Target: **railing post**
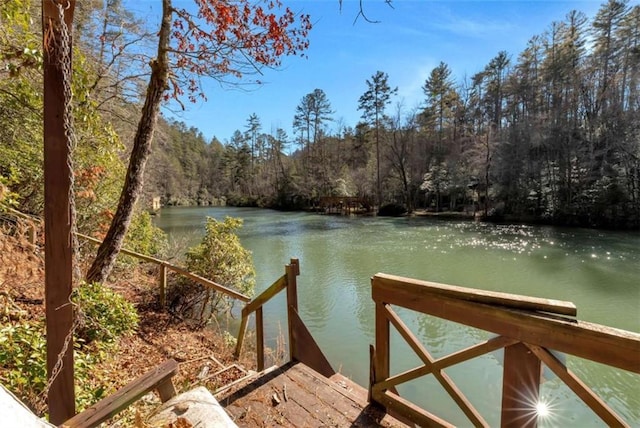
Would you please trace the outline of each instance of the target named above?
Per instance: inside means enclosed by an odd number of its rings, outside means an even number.
[[[29,221],[28,224],[28,230],[27,228],[28,238],[30,243],[35,246],[37,242],[37,231],[36,226],[33,222]]]
[[[376,356],[375,347],[372,345],[370,345],[369,350],[369,360],[370,364],[369,379],[368,392],[367,396],[367,400],[369,403],[373,401],[373,393],[372,395],[373,386],[376,381],[375,366],[376,362],[375,360]]]
[[[289,350],[290,360],[294,360],[296,345],[293,332],[292,316],[291,313],[293,311],[298,312],[297,285],[297,275],[299,275],[299,259],[291,259],[289,264],[285,268],[287,279],[286,298],[287,296],[287,312],[289,344]]]
[[[264,370],[264,334],[263,315],[263,311],[261,306],[256,311],[256,343],[257,363],[257,367],[259,372]]]
[[[535,428],[537,424],[537,415],[536,406],[539,401],[539,389],[541,378],[541,362],[533,352],[522,343],[518,343],[504,348],[504,358],[503,381],[501,427],[518,427]]]
[[[372,350],[372,356],[373,366],[371,370],[372,380],[371,390],[375,384],[385,380],[390,376],[390,332],[389,321],[386,315],[385,304],[381,301],[375,300],[375,346]],[[375,400],[374,394],[370,391],[369,395],[371,399]],[[375,278],[371,278],[372,288],[374,287]]]
[[[246,310],[246,305],[242,312],[241,324],[240,326],[237,340],[236,347],[234,354],[235,359],[239,358],[241,352],[247,325],[249,315]]]
[[[159,277],[159,296],[160,306],[163,310],[166,306],[166,295],[167,273],[166,267],[164,264],[160,264]]]
[[[376,343],[375,348],[375,362],[376,360],[375,371],[376,383],[389,377],[390,373],[390,335],[389,322],[385,314],[384,303],[380,302],[375,302],[375,339]]]

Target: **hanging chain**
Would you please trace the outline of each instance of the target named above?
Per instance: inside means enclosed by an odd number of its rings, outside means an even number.
[[[60,66],[62,73],[64,97],[64,110],[63,114],[64,128],[68,151],[67,164],[69,171],[69,197],[72,255],[72,261],[74,278],[77,283],[80,280],[81,276],[78,260],[78,251],[77,222],[76,224],[77,215],[74,190],[75,180],[73,156],[77,145],[75,131],[73,121],[73,107],[72,103],[73,97],[71,81],[72,73],[72,57],[71,34],[65,20],[65,10],[71,6],[68,0],[65,7],[60,3],[56,3],[58,11],[60,34],[59,56]]]
[[[76,138],[73,121],[73,111],[72,100],[73,96],[71,84],[72,70],[72,47],[70,30],[65,21],[65,12],[71,6],[68,0],[64,4],[55,0],[51,0],[57,8],[58,14],[58,23],[51,23],[52,39],[54,43],[53,48],[49,54],[58,61],[57,67],[61,70],[64,100],[64,107],[62,116],[65,136],[68,151],[67,162],[70,183],[68,196],[69,202],[69,218],[71,233],[71,245],[73,273],[72,278],[72,286],[80,281],[81,275],[78,259],[78,247],[77,226],[76,222],[77,216],[74,191],[75,181],[73,154],[76,148]],[[79,325],[78,317],[74,316],[74,320],[70,331],[66,337],[56,362],[47,382],[46,389],[40,394],[44,397],[63,368],[63,358],[72,342],[74,332]],[[68,304],[73,305],[70,295]]]

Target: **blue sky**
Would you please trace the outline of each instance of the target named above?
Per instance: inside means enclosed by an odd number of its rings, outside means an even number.
[[[361,115],[357,108],[358,99],[366,90],[366,81],[378,70],[388,73],[390,85],[398,87],[398,94],[392,103],[402,102],[407,111],[420,104],[424,96],[421,88],[432,69],[441,61],[448,63],[457,82],[479,71],[501,50],[508,51],[514,63],[532,36],[543,33],[554,20],[562,20],[570,10],[577,9],[592,18],[604,1],[589,0],[577,1],[523,1],[393,0],[393,9],[386,6],[383,0],[364,0],[367,17],[381,22],[372,24],[360,19],[354,24],[358,9],[358,0],[343,0],[341,12],[338,0],[282,0],[286,6],[311,15],[314,27],[310,35],[310,46],[307,59],[286,58],[280,71],[267,70],[261,78],[265,84],[250,91],[222,88],[215,82],[205,82],[208,101],[195,104],[185,103],[187,110],[179,114],[165,113],[201,130],[208,141],[215,136],[223,142],[227,141],[236,129],[244,131],[248,117],[254,112],[260,117],[263,132],[270,132],[280,126],[293,138],[291,126],[296,107],[304,95],[318,88],[326,93],[334,111],[335,122],[328,127],[335,129],[338,123],[354,127]],[[188,0],[175,0],[177,6]]]

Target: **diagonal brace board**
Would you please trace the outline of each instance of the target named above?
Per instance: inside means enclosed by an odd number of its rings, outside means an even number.
[[[514,339],[507,338],[503,336],[499,336],[435,360],[429,365],[423,365],[388,378],[375,386],[380,389],[388,389],[394,386],[417,379],[422,376],[430,374],[435,370],[440,370],[472,359],[519,342]]]
[[[581,399],[590,408],[609,426],[617,426],[624,427],[629,426],[618,415],[609,408],[605,402],[600,399],[595,393],[568,369],[559,359],[546,349],[535,345],[525,344],[529,349]]]
[[[425,370],[430,370],[424,374],[432,373],[442,386],[475,426],[488,426],[487,423],[449,376],[440,369],[436,369],[432,366],[435,360],[426,349],[404,323],[388,303],[383,305],[385,316],[394,326],[400,334],[423,362],[425,363]],[[378,386],[373,384],[374,394],[380,390]]]

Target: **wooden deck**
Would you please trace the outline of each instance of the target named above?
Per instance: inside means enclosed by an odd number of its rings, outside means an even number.
[[[302,363],[292,362],[280,367],[275,367],[265,370],[250,382],[219,394],[216,397],[239,427],[272,427],[276,426],[297,427],[406,427],[402,423],[367,403],[367,390],[339,374],[327,378],[319,374]]]

